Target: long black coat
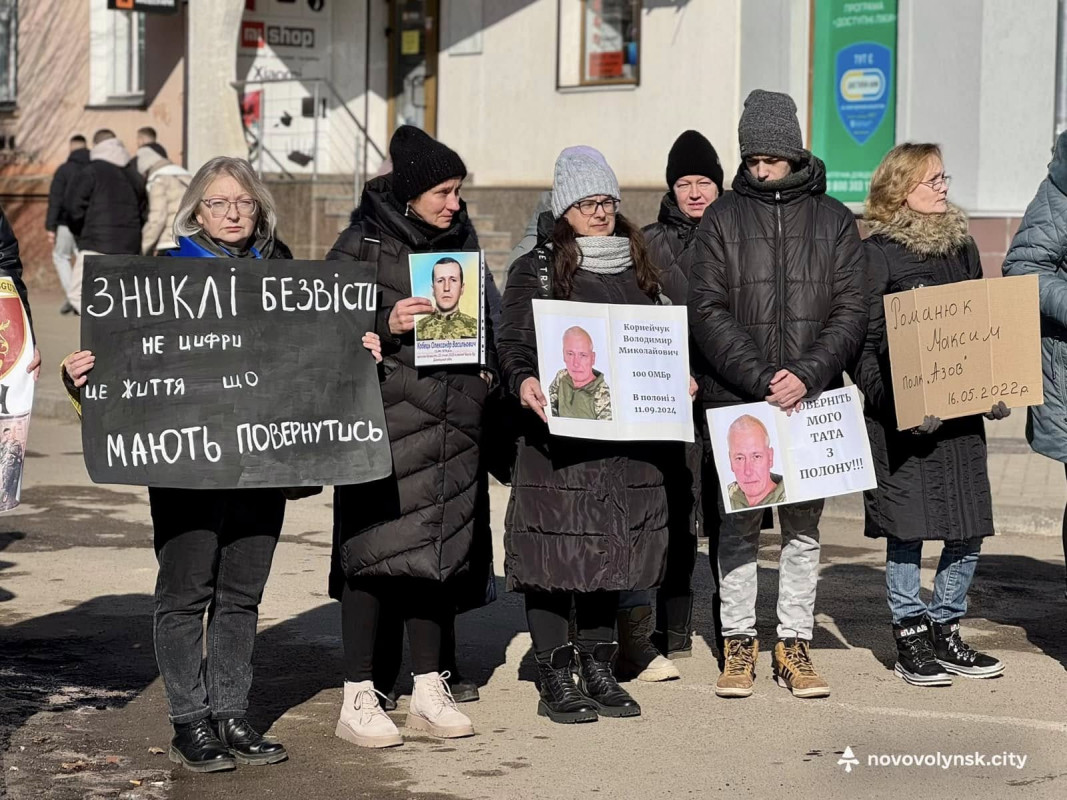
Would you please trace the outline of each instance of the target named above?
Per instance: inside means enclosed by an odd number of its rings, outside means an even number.
[[[870,312],[870,321],[863,353],[853,377],[865,396],[865,415],[878,486],[865,494],[865,535],[873,538],[891,536],[904,540],[962,540],[988,536],[994,533],[984,425],[981,415],[946,420],[935,433],[926,435],[897,431],[883,301],[883,295],[923,286],[943,285],[983,277],[977,249],[969,238],[945,255],[926,255],[879,233],[866,240]]]
[[[814,156],[802,170],[777,183],[777,192],[752,178],[742,163],[731,191],[706,209],[692,243],[681,260],[688,264],[690,332],[699,349],[692,361],[705,407],[762,401],[767,395],[772,376],[785,367],[802,380],[811,394],[842,385],[841,375],[858,357],[866,333],[867,311],[864,293],[864,254],[853,215],[843,204],[825,195],[825,167]]]
[[[668,508],[664,471],[685,465],[679,444],[621,443],[552,436],[532,411],[524,410],[505,526],[505,569],[509,591],[580,591],[644,589],[657,585],[662,580],[668,539]],[[532,302],[541,292],[537,274],[538,254],[528,253],[513,264],[504,294],[503,311],[497,344],[504,384],[517,397],[524,379],[538,377],[547,392],[547,376],[539,376]],[[649,305],[655,302],[640,291],[632,269],[616,275],[599,275],[579,270],[574,279],[570,300],[594,303]],[[683,479],[676,484],[688,488]]]
[[[477,238],[464,206],[449,229],[436,233],[426,225],[405,216],[403,206],[393,199],[389,175],[368,182],[351,222],[327,256],[327,260],[360,260],[364,237],[380,239],[378,270],[379,304],[375,323],[382,342],[381,388],[395,473],[385,480],[337,488],[338,514],[331,593],[338,593],[338,577],[405,576],[446,581],[468,573],[477,517],[488,533],[485,472],[478,464],[483,410],[489,389],[479,366],[415,369],[413,332],[396,338],[389,331],[388,318],[395,303],[412,295],[408,257],[411,253],[478,249]],[[491,325],[487,315],[490,367],[495,370]]]
[[[691,242],[699,221],[688,216],[680,209],[672,192],[667,192],[662,199],[657,222],[644,227],[642,230],[645,237],[649,255],[653,263],[662,269],[666,269],[670,264],[677,264],[687,278],[684,270],[688,262],[678,260]],[[683,297],[678,303],[683,305],[685,301]]]

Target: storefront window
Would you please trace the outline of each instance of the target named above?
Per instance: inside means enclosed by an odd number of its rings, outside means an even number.
[[[639,53],[641,0],[583,0],[580,81],[582,85],[596,85],[618,83],[637,84],[639,77]]]

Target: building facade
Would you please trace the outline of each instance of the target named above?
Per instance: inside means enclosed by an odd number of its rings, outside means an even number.
[[[942,144],[953,180],[952,199],[968,211],[988,270],[995,272],[1019,217],[1047,169],[1060,96],[1067,96],[1059,8],[1054,0],[606,0],[186,0],[176,16],[108,9],[108,0],[0,0],[0,90],[0,201],[14,220],[35,281],[48,277],[40,206],[52,171],[64,160],[68,135],[107,126],[131,143],[134,129],[151,123],[170,152],[192,169],[219,153],[247,156],[270,181],[282,204],[282,232],[300,256],[320,257],[346,222],[364,181],[380,171],[392,131],[401,123],[420,125],[461,153],[470,172],[464,192],[474,204],[486,248],[496,264],[523,229],[539,192],[550,184],[555,155],[565,146],[585,142],[601,148],[619,175],[627,214],[642,224],[653,221],[662,191],[667,150],[680,131],[696,127],[716,145],[728,177],[738,165],[736,125],[746,94],[755,87],[789,92],[797,101],[802,128],[846,199],[862,198],[865,183],[852,158],[873,165],[894,142],[928,139]],[[825,135],[840,120],[852,139]]]

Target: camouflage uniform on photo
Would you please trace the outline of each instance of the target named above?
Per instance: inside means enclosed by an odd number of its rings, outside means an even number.
[[[479,327],[477,319],[469,315],[457,311],[448,317],[436,312],[417,322],[416,327],[416,335],[419,340],[437,340],[470,339],[477,338],[479,333]]]
[[[782,476],[771,473],[771,478],[775,485],[773,489],[768,493],[758,505],[760,506],[780,504],[785,502],[786,498],[784,484]],[[736,481],[732,482],[728,487],[729,498],[732,510],[751,508],[746,496]]]
[[[612,413],[610,391],[601,372],[593,370],[594,380],[580,388],[575,388],[567,369],[558,371],[549,388],[549,398],[553,416],[601,421],[612,421]]]

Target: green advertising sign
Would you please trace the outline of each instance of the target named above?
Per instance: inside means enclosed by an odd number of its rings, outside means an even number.
[[[811,119],[812,123],[811,150],[827,164],[827,193],[844,202],[862,203],[867,196],[871,175],[882,158],[895,144],[897,0],[815,0]]]

